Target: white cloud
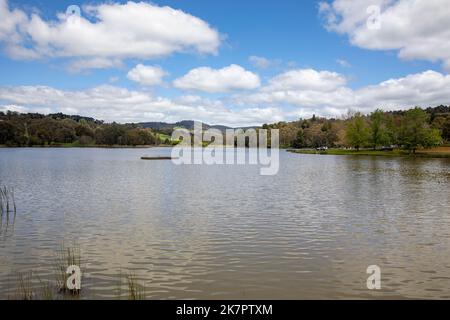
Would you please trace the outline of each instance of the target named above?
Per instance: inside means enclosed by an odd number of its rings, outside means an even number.
[[[114,86],[105,85],[86,90],[78,91],[66,91],[44,86],[0,87],[0,110],[13,109],[22,112],[40,112],[44,113],[59,112],[89,116],[108,121],[127,122],[158,121],[174,122],[182,120],[197,120],[212,124],[222,124],[232,126],[247,126],[256,125],[266,122],[273,122],[282,120],[284,116],[281,109],[272,107],[268,108],[249,107],[235,110],[225,106],[222,101],[205,99],[200,97],[190,96],[172,100],[167,98],[154,96],[148,92],[134,91]]]
[[[450,103],[450,75],[444,75],[438,72],[429,70],[421,73],[413,74],[397,79],[392,79],[373,85],[354,90],[347,86],[344,77],[336,73],[307,69],[305,70],[295,70],[284,73],[269,80],[269,84],[254,93],[237,95],[233,98],[237,105],[280,106],[298,108],[293,112],[286,113],[286,115],[306,115],[338,116],[344,114],[350,109],[358,109],[364,112],[369,112],[378,108],[382,108],[386,110],[396,110],[420,106],[426,107]]]
[[[421,59],[436,62],[442,62],[446,69],[450,71],[450,8],[448,0],[362,0],[355,1],[349,0],[335,0],[330,3],[322,2],[319,11],[326,21],[326,26],[328,30],[348,35],[352,44],[362,48],[376,50],[398,50],[399,57],[406,59]],[[367,12],[367,8],[372,5],[378,5],[382,11],[378,19],[380,23],[380,29],[367,28],[367,21],[370,16]]]
[[[76,60],[69,63],[68,68],[69,72],[77,73],[81,72],[85,70],[94,69],[100,69],[119,68],[124,66],[120,59],[112,59],[104,58],[98,57],[100,58],[82,59]]]
[[[130,90],[116,86],[106,85],[78,91],[60,90],[45,86],[0,87],[0,110],[12,109],[22,112],[39,112],[43,113],[60,112],[90,116],[108,121],[127,122],[158,121],[174,122],[182,120],[198,120],[213,124],[222,124],[232,126],[247,126],[296,119],[314,114],[322,116],[342,116],[350,109],[369,112],[379,108],[390,110],[408,109],[417,105],[424,107],[450,103],[450,76],[434,71],[427,71],[395,79],[390,79],[374,85],[353,89],[348,86],[343,76],[333,72],[308,69],[288,71],[270,79],[266,85],[252,92],[243,92],[228,99],[209,99],[196,95],[188,95],[170,99],[154,95],[148,91]],[[310,83],[305,82],[306,75],[311,75]]]
[[[384,109],[393,110],[406,107],[422,106],[424,107],[450,103],[450,75],[445,75],[435,71],[430,70],[420,73],[412,74],[402,78],[388,80],[376,85],[365,87],[358,90],[355,93],[358,102],[357,105],[361,110],[371,110],[378,106]]]
[[[67,18],[65,14],[59,14],[57,20],[46,20],[35,12],[30,15],[20,10],[10,11],[6,0],[0,0],[0,42],[3,42],[7,53],[13,58],[20,59],[34,59],[44,57],[74,57],[82,59],[94,59],[85,61],[94,61],[98,59],[113,59],[140,58],[149,59],[168,55],[177,52],[197,52],[201,54],[216,54],[220,44],[220,34],[201,19],[181,11],[144,2],[109,3],[84,7],[84,14],[88,14],[89,20],[82,15],[79,19]]]
[[[214,69],[207,67],[196,68],[190,71],[184,76],[175,80],[174,82],[174,86],[180,89],[189,90],[197,90],[211,93],[228,92],[234,90],[249,90],[254,89],[260,86],[260,79],[258,75],[246,70],[240,66],[234,64],[221,69]]]
[[[130,70],[127,76],[128,79],[144,86],[154,86],[159,85],[163,83],[163,78],[169,74],[159,67],[153,66],[147,66],[139,64],[131,70]]]
[[[347,81],[345,77],[335,72],[323,71],[317,71],[313,69],[298,69],[285,72],[269,80],[269,84],[263,88],[263,91],[293,90],[304,90],[327,91],[331,91],[346,84]]]
[[[14,10],[10,11],[7,4],[6,0],[0,0],[0,22],[1,20],[0,28],[0,40],[4,40],[9,39],[13,42],[18,40],[17,35],[18,30],[17,29],[19,25],[27,21],[27,17],[22,11],[18,10]],[[13,37],[13,39],[9,38]]]

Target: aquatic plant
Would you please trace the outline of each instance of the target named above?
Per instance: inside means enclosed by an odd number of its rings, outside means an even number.
[[[116,288],[115,290],[116,294],[116,298],[117,300],[121,300],[122,294],[122,272],[120,269],[120,272],[117,278]]]
[[[62,244],[57,256],[55,268],[56,270],[57,285],[60,292],[65,293],[69,293],[73,295],[79,295],[81,291],[77,290],[69,290],[67,287],[67,280],[69,276],[67,273],[67,268],[70,266],[75,265],[81,268],[81,251],[78,245],[74,245],[73,247],[66,247]]]
[[[128,299],[131,300],[144,300],[146,299],[145,290],[145,286],[142,285],[138,283],[135,275],[130,273],[127,277],[128,289]]]
[[[40,286],[40,299],[43,300],[53,300],[55,299],[54,290],[55,289],[52,285],[50,281],[45,281],[45,282],[40,279],[39,278]]]
[[[17,291],[17,295],[16,299],[19,300],[33,300],[35,296],[35,294],[33,288],[32,280],[33,272],[31,271],[32,272],[24,273],[18,273],[17,280],[18,286]]]
[[[17,210],[15,200],[14,192],[14,188],[9,188],[5,186],[1,187],[0,188],[0,212],[1,214],[5,213],[8,214],[12,212],[13,212],[15,215]]]
[[[55,298],[54,292],[55,290],[54,286],[52,285],[50,281],[42,281],[39,277],[35,275],[33,271],[27,272],[21,272],[17,273],[16,286],[17,284],[16,294],[9,299],[18,300],[54,300]],[[38,278],[39,284],[32,280]]]

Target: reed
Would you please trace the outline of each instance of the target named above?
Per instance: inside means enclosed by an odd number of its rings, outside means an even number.
[[[5,186],[1,187],[0,188],[0,210],[1,214],[5,213],[8,214],[13,212],[15,215],[17,210],[16,205],[14,192],[14,188],[9,188]]]
[[[122,272],[120,269],[120,272],[117,278],[116,288],[115,293],[116,291],[116,298],[117,300],[121,300],[122,296],[122,283],[123,275],[122,277]]]
[[[54,288],[49,281],[43,282],[39,277],[35,275],[33,271],[17,273],[17,282],[16,295],[11,299],[18,300],[55,300],[54,292]],[[40,284],[33,284],[33,279],[38,279]]]
[[[73,295],[78,295],[81,293],[76,290],[69,290],[67,287],[67,280],[69,276],[66,272],[69,266],[74,265],[81,267],[81,251],[79,246],[75,245],[72,247],[66,247],[62,244],[57,256],[55,268],[56,270],[57,285],[60,292],[65,293],[69,293]]]
[[[45,284],[43,288],[41,290],[41,294],[42,300],[54,300],[54,294],[50,285],[49,284]]]
[[[40,284],[40,299],[43,300],[54,300],[55,298],[54,292],[54,288],[50,282],[51,281],[47,281],[43,282],[40,278],[39,280]]]
[[[146,299],[145,290],[145,286],[141,285],[137,282],[136,276],[133,274],[128,274],[127,278],[128,288],[128,299],[131,300],[144,300]]]
[[[32,279],[33,273],[31,272],[27,272],[29,273],[19,273],[17,279],[18,283],[17,296],[17,300],[33,300],[35,296],[35,294],[33,288]]]

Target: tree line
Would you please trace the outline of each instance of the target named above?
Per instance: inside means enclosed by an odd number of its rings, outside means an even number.
[[[266,129],[280,129],[280,145],[284,147],[297,148],[312,148],[327,147],[332,148],[351,147],[357,149],[366,148],[377,149],[389,147],[400,147],[415,152],[416,149],[437,146],[443,143],[450,143],[450,106],[439,106],[434,108],[422,109],[418,107],[405,111],[392,111],[386,112],[379,109],[367,115],[357,112],[350,113],[342,119],[327,119],[314,116],[309,119],[301,119],[297,121],[262,125]]]
[[[160,135],[150,129],[146,129],[134,124],[105,123],[95,119],[86,117],[65,115],[61,113],[55,114],[45,115],[33,113],[24,114],[8,111],[6,112],[0,112],[0,145],[24,147],[22,146],[46,146],[66,144],[71,144],[83,146],[94,145],[124,145],[128,146],[151,145],[157,145],[165,142],[160,140]]]
[[[450,143],[450,106],[439,106],[434,108],[422,109],[418,107],[405,111],[385,111],[377,110],[367,115],[357,112],[350,113],[341,119],[328,119],[314,116],[309,119],[301,119],[297,121],[263,125],[263,129],[280,129],[280,146],[289,148],[350,147],[357,149],[366,148],[376,149],[393,146],[405,148],[414,152],[418,148],[432,147],[444,143]],[[128,124],[108,123],[88,117],[66,115],[61,113],[46,115],[31,113],[24,114],[15,112],[0,112],[0,145],[15,146],[49,146],[63,144],[68,144],[84,146],[93,145],[124,145],[129,146],[171,144],[170,139],[161,140],[161,133],[170,134],[170,132],[160,132],[154,129],[146,128],[141,124]]]

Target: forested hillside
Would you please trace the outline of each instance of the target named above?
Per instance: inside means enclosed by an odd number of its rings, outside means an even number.
[[[377,110],[366,116],[356,111],[340,119],[328,119],[314,116],[309,119],[300,119],[296,121],[262,125],[266,129],[280,129],[280,143],[281,147],[298,148],[337,147],[374,148],[395,145],[411,149],[419,147],[428,147],[450,142],[450,106],[439,106],[425,109],[416,108],[405,111],[393,111],[385,112],[381,110]],[[125,145],[130,146],[147,145],[170,144],[169,136],[175,127],[184,127],[192,130],[193,121],[183,121],[175,124],[157,123],[124,124],[108,123],[88,117],[64,115],[60,113],[47,115],[33,113],[23,114],[8,111],[0,113],[0,145],[15,146],[46,146],[62,144],[86,146],[87,145]],[[204,125],[204,129],[213,128],[225,129],[225,126],[214,126]]]
[[[327,119],[314,116],[309,119],[302,119],[292,122],[281,122],[274,124],[265,124],[263,128],[280,129],[280,143],[283,147],[302,148],[335,147],[376,148],[393,145],[401,146],[407,149],[414,149],[418,147],[429,147],[450,142],[450,106],[439,106],[425,109],[416,108],[406,111],[393,111],[385,112],[381,110],[377,110],[368,115],[364,115],[358,112],[351,113],[341,119]]]
[[[43,146],[63,144],[71,144],[83,146],[90,145],[126,145],[130,146],[145,145],[153,145],[166,142],[160,140],[160,135],[153,131],[134,124],[119,124],[115,123],[107,124],[96,119],[78,116],[72,116],[61,114],[52,114],[48,115],[36,114],[22,114],[8,111],[7,113],[0,112],[0,144],[11,146]]]

